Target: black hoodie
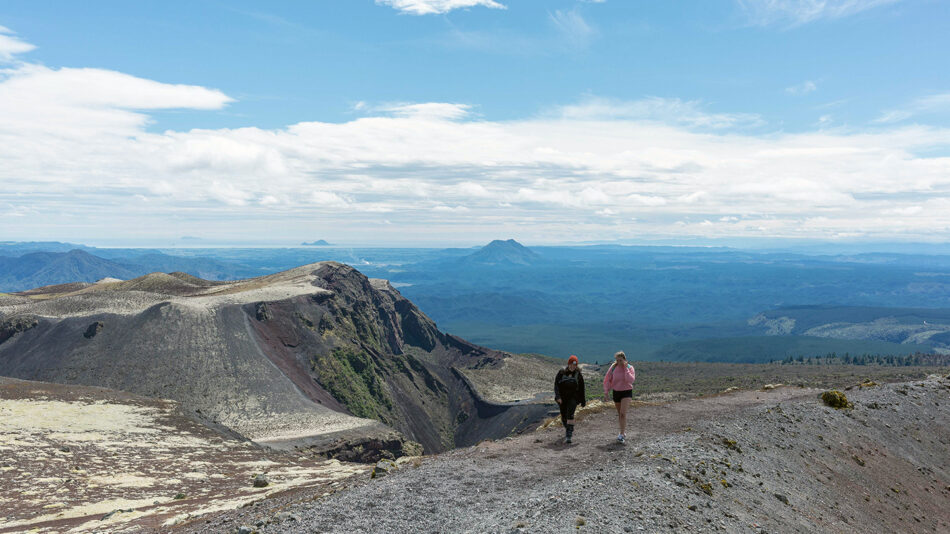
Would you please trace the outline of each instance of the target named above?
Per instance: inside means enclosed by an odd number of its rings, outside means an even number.
[[[586,398],[584,382],[580,369],[579,368],[572,372],[566,369],[559,370],[555,380],[555,399],[569,398],[573,397],[576,402],[582,406],[586,406]]]

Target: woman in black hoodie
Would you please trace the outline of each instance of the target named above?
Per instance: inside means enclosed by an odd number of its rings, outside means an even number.
[[[577,356],[571,355],[568,360],[567,367],[558,371],[555,381],[555,400],[560,405],[561,419],[566,431],[565,438],[565,443],[571,443],[574,426],[574,416],[577,405],[586,406],[586,397],[583,378],[579,368]]]

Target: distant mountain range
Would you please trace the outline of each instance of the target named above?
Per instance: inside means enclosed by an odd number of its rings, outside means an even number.
[[[198,277],[219,280],[230,280],[250,276],[258,272],[239,265],[230,264],[208,258],[172,256],[155,251],[144,251],[126,250],[117,254],[114,250],[107,252],[112,258],[105,258],[88,252],[90,248],[75,248],[66,252],[27,252],[20,255],[7,255],[13,252],[28,251],[41,245],[58,251],[70,244],[56,243],[52,244],[19,244],[15,247],[0,247],[0,291],[5,292],[21,291],[43,286],[79,282],[93,282],[105,278],[130,279],[152,272],[184,272]]]
[[[19,257],[0,257],[0,288],[6,291],[18,291],[43,286],[73,282],[91,282],[108,277],[126,279],[138,276],[140,268],[104,259],[78,249],[67,252],[32,252]]]

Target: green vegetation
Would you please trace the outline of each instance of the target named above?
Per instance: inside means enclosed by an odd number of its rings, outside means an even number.
[[[393,402],[381,377],[381,373],[374,359],[365,352],[347,348],[336,348],[326,355],[316,355],[311,360],[312,368],[319,378],[320,384],[355,415],[388,422],[390,413],[393,408]]]
[[[686,341],[667,345],[654,353],[654,360],[669,361],[704,361],[761,363],[785,359],[796,355],[809,358],[835,354],[873,354],[888,355],[892,358],[896,355],[912,355],[916,353],[931,352],[933,348],[923,345],[892,343],[883,341],[842,339],[802,336],[746,336]]]
[[[790,356],[780,362],[784,365],[824,365],[835,364],[858,365],[862,366],[872,365],[902,367],[913,366],[950,366],[950,355],[940,354],[927,354],[919,353],[903,356],[873,354],[864,354],[852,356],[848,353],[840,356],[835,353],[831,353],[824,356],[806,358],[800,354],[796,359]]]
[[[823,393],[821,398],[824,404],[836,409],[841,409],[850,408],[853,406],[848,400],[846,396],[843,392],[836,390],[831,390]]]

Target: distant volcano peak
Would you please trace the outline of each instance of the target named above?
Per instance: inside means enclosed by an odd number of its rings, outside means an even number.
[[[536,262],[541,258],[538,254],[513,239],[506,240],[494,240],[474,253],[464,258],[465,262],[470,262],[486,264],[501,264],[528,265]]]

